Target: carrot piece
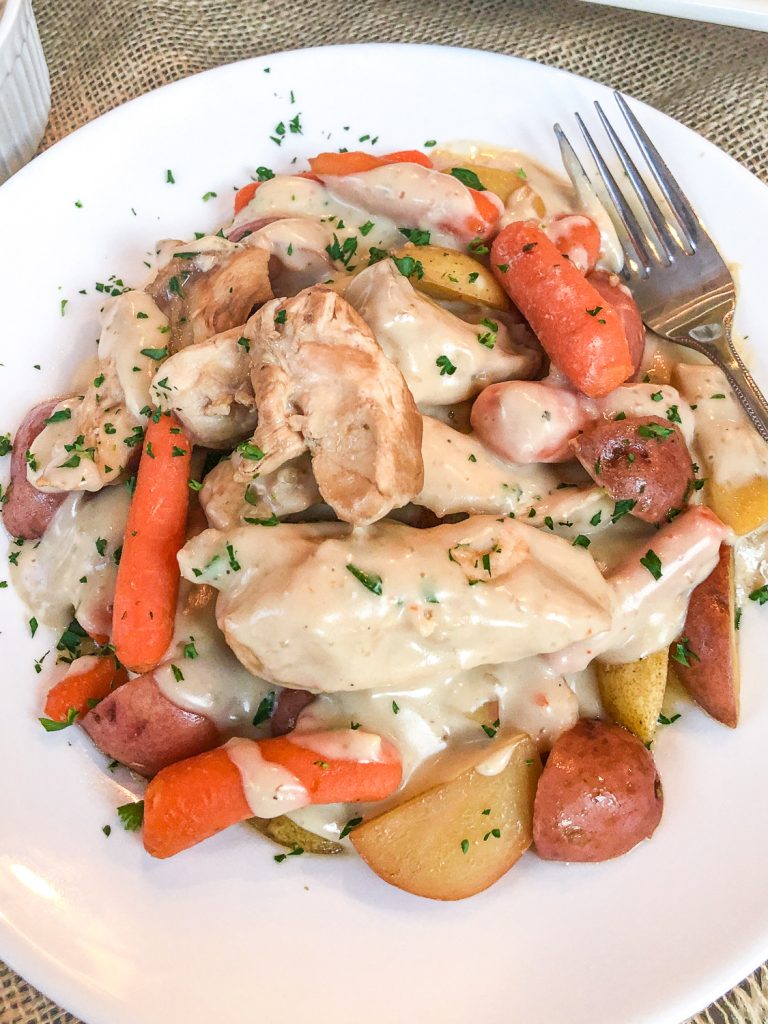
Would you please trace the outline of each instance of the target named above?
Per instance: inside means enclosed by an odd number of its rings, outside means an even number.
[[[312,804],[372,801],[381,800],[395,792],[401,781],[402,769],[398,751],[386,741],[382,741],[384,760],[366,761],[324,755],[312,747],[313,734],[293,734],[272,738],[258,742],[263,759],[280,764],[295,775],[310,795]],[[338,730],[339,736],[350,730]]]
[[[244,795],[243,777],[225,746],[164,767],[149,784],[145,795],[144,844],[149,854],[161,858],[169,857],[254,814]],[[402,768],[398,752],[387,740],[353,730],[335,730],[330,732],[279,737],[260,741],[238,741],[255,746],[263,761],[278,764],[292,774],[307,792],[306,804],[381,800],[395,792],[401,782]],[[376,749],[376,759],[365,759],[365,746],[370,743]],[[363,746],[363,758],[354,759],[356,748]]]
[[[252,812],[245,798],[240,772],[228,755],[224,747],[219,748],[175,763],[163,769],[149,782],[145,795],[144,825],[143,838],[145,849],[154,857],[167,858],[192,846],[228,827],[252,816]]]
[[[428,168],[432,168],[432,161],[424,154],[415,150],[405,150],[382,156],[377,156],[359,151],[352,151],[344,153],[323,152],[308,161],[314,174],[337,176],[363,172],[394,163],[415,163]]]
[[[188,479],[192,445],[174,416],[170,414],[155,415],[148,424],[134,493],[129,512],[115,591],[112,638],[117,656],[130,670],[143,674],[162,660],[172,638],[180,575],[176,556],[184,541],[189,497]]]
[[[252,200],[261,182],[251,182],[238,190],[235,195],[234,200],[234,213],[237,214]]]
[[[608,393],[624,382],[634,371],[629,345],[621,319],[616,311],[566,258],[562,256],[549,238],[531,221],[510,223],[498,234],[492,245],[491,264],[494,274],[514,303],[525,317],[555,366],[565,374],[574,386],[590,397],[598,397]]]
[[[485,238],[498,221],[500,216],[500,210],[485,193],[470,188],[476,208],[476,215],[467,219],[466,226],[467,233],[473,237]]]
[[[127,681],[127,674],[124,668],[118,666],[113,655],[101,656],[88,655],[74,660],[69,667],[66,674],[48,693],[45,705],[45,715],[54,721],[61,722],[67,721],[69,710],[73,708],[81,718],[86,715],[95,702],[102,700],[114,689]]]
[[[561,254],[565,255],[584,275],[589,274],[594,268],[600,254],[601,240],[599,228],[591,218],[581,214],[562,214],[554,218],[546,228],[546,233]]]

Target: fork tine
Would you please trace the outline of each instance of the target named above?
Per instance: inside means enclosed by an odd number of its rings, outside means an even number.
[[[680,251],[676,240],[670,231],[665,217],[646,185],[635,164],[607,118],[599,102],[595,101],[594,105],[602,123],[622,166],[635,190],[646,213],[651,221],[669,262],[674,262],[675,254]]]
[[[648,245],[648,239],[596,146],[580,115],[575,113],[576,119],[586,143],[595,162],[599,173],[621,221],[630,238],[635,249],[645,276],[650,272],[652,260]]]
[[[679,221],[685,233],[685,239],[694,251],[699,237],[699,222],[696,214],[676,180],[620,92],[615,91],[614,95],[620,108],[656,182]]]

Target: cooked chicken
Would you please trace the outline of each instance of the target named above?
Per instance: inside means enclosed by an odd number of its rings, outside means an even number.
[[[156,372],[152,385],[152,399],[160,408],[173,410],[189,432],[194,443],[217,449],[229,448],[252,433],[257,421],[254,395],[249,376],[251,363],[249,354],[250,342],[242,336],[244,328],[238,327],[199,343],[185,348],[171,356]]]
[[[559,538],[505,518],[477,516],[458,524],[419,530],[385,520],[366,529],[351,530],[344,524],[282,524],[271,529],[249,526],[223,532],[209,529],[186,544],[178,556],[182,573],[187,579],[212,585],[220,590],[215,614],[228,643],[246,669],[273,682],[314,691],[407,688],[440,682],[460,670],[512,661],[557,650],[611,626],[611,592],[589,554]]]
[[[217,529],[225,530],[249,523],[255,523],[301,512],[321,501],[321,497],[313,476],[309,454],[305,453],[297,459],[286,463],[270,474],[260,475],[245,485],[236,478],[232,459],[223,460],[206,475],[199,498],[209,524]]]
[[[233,457],[237,477],[244,484],[310,451],[313,473],[323,498],[342,520],[360,525],[382,518],[390,509],[405,505],[422,487],[421,419],[401,374],[386,358],[365,322],[343,298],[325,287],[315,286],[290,299],[271,301],[249,320],[242,334],[250,341],[251,375],[259,422],[251,443],[239,446]]]
[[[179,242],[163,245],[160,250],[160,269],[147,290],[168,317],[172,328],[168,345],[172,353],[243,324],[254,309],[273,296],[269,275],[269,253],[263,249],[238,245],[218,236],[208,236],[193,242]]]
[[[385,353],[401,371],[418,405],[447,405],[460,402],[477,394],[488,384],[504,380],[530,377],[539,367],[540,357],[532,347],[515,344],[509,329],[498,319],[488,321],[496,327],[470,324],[441,307],[417,291],[391,260],[382,260],[355,277],[346,288],[345,297],[368,323]]]
[[[302,289],[324,281],[335,271],[328,251],[333,243],[333,228],[330,223],[299,217],[292,217],[272,222],[256,230],[244,240],[244,245],[266,250],[270,256],[270,277],[275,295],[283,296],[294,295]]]
[[[116,481],[138,449],[143,435],[143,426],[151,400],[150,383],[160,360],[164,358],[169,330],[168,321],[148,295],[140,291],[130,291],[116,297],[105,305],[100,339],[98,372],[83,394],[60,402],[53,411],[49,422],[31,445],[27,465],[28,479],[39,489],[45,491],[97,490]]]

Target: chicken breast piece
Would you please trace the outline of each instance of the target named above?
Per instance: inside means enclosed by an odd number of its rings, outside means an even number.
[[[282,524],[271,529],[248,526],[229,531],[207,530],[186,544],[178,556],[183,576],[189,579],[219,588],[216,619],[234,653],[248,670],[272,682],[313,691],[407,688],[439,682],[457,671],[554,652],[605,629],[611,624],[611,591],[588,553],[553,535],[507,519],[478,515],[458,524],[419,530],[386,520],[364,529],[351,530],[344,524]]]
[[[215,235],[192,242],[163,243],[159,251],[160,269],[147,291],[170,321],[169,349],[174,352],[243,324],[254,309],[273,296],[269,275],[269,252],[263,248],[242,246]]]
[[[258,423],[254,394],[250,379],[250,342],[242,337],[243,328],[238,327],[186,348],[168,358],[157,371],[152,383],[152,399],[160,408],[173,410],[189,433],[194,443],[216,449],[227,449],[252,433]]]
[[[286,463],[272,473],[258,476],[245,485],[236,478],[234,465],[230,459],[223,460],[206,475],[199,498],[209,524],[217,529],[224,530],[247,524],[262,522],[304,511],[322,500],[312,472],[309,454],[305,453],[296,460]]]
[[[344,299],[328,288],[315,286],[290,299],[271,301],[250,319],[242,334],[250,342],[251,378],[259,422],[251,443],[239,446],[233,457],[237,478],[244,484],[310,451],[313,473],[321,495],[342,520],[358,525],[369,523],[410,501],[422,487],[421,418],[402,375],[384,354],[366,323]]]
[[[454,404],[475,396],[490,383],[531,377],[539,368],[540,356],[533,347],[516,343],[506,325],[499,320],[493,320],[496,330],[464,321],[417,291],[391,260],[382,260],[358,274],[346,287],[345,296],[370,326],[383,350],[401,371],[418,405],[438,406]]]
[[[47,424],[30,446],[26,472],[30,482],[41,491],[96,491],[116,481],[137,453],[143,436],[143,428],[151,401],[150,384],[159,364],[167,354],[168,320],[145,292],[134,290],[119,295],[105,304],[99,346],[99,370],[83,394],[60,402],[53,411]]]

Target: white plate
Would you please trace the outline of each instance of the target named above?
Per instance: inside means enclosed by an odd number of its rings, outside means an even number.
[[[768,31],[768,0],[589,0],[589,2],[598,3],[608,6],[676,17],[686,19],[709,22],[755,30]]]
[[[25,611],[10,589],[0,592],[0,661],[4,665],[0,744],[0,954],[37,986],[92,1024],[237,1024],[248,1021],[388,1024],[429,1018],[448,1024],[519,1022],[537,1024],[675,1024],[727,989],[768,957],[768,889],[763,883],[768,843],[763,787],[768,769],[768,706],[758,608],[745,608],[743,725],[733,733],[692,710],[659,738],[657,755],[666,791],[666,814],[654,839],[625,858],[595,867],[546,864],[530,854],[491,891],[457,905],[426,902],[387,887],[354,858],[292,858],[276,866],[272,846],[237,828],[170,862],[153,862],[114,817],[126,794],[78,729],[46,735],[37,722],[45,678],[33,672],[33,660],[52,645],[42,630],[30,641]],[[549,68],[497,55],[432,47],[357,46],[287,53],[217,69],[143,97],[85,127],[33,162],[0,190],[3,414],[0,429],[13,429],[29,405],[63,388],[72,364],[95,347],[99,301],[93,285],[114,273],[128,282],[139,278],[144,250],[158,237],[185,237],[226,220],[235,187],[260,163],[287,171],[292,158],[378,134],[380,150],[420,146],[425,140],[476,137],[516,146],[558,167],[552,122],[573,128],[572,111],[611,97],[603,87]],[[740,329],[757,343],[764,312],[768,190],[715,147],[661,114],[636,104],[651,134],[703,214],[727,257],[741,266]],[[287,134],[281,148],[268,140],[276,124],[299,113],[304,135]]]

